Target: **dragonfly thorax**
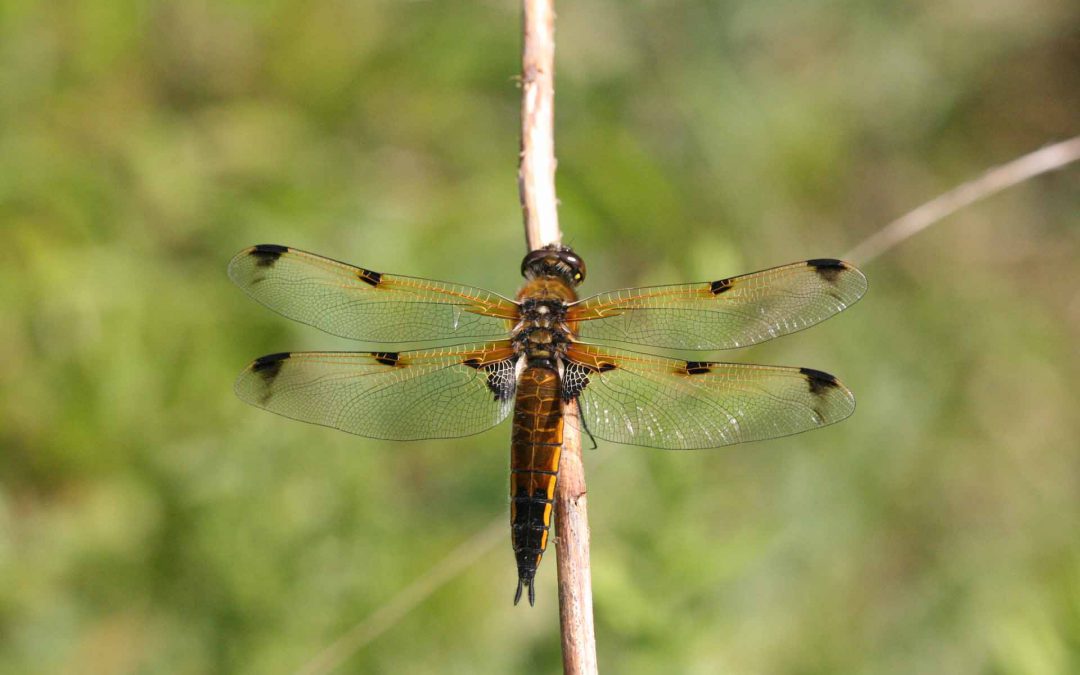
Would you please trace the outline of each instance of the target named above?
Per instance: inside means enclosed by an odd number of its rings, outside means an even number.
[[[523,352],[529,364],[553,366],[555,356],[562,355],[570,341],[566,331],[560,328],[537,325],[523,327],[521,331],[514,337],[514,342],[519,352]]]
[[[552,294],[542,281],[533,282],[535,295],[521,297],[521,320],[512,339],[518,351],[524,353],[528,363],[551,365],[556,356],[562,353],[570,342],[570,337],[565,321],[567,308],[565,300],[557,295]]]
[[[566,313],[566,304],[561,298],[524,298],[521,302],[521,319],[524,324],[528,325],[548,327],[557,326],[565,321]]]

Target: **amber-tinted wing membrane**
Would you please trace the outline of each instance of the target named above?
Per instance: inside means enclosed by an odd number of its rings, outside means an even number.
[[[570,347],[563,383],[569,396],[578,395],[581,415],[588,429],[595,437],[614,442],[668,449],[708,448],[791,435],[837,422],[851,415],[856,404],[852,393],[832,376],[816,370],[726,363],[677,360],[577,344]]]
[[[338,336],[374,342],[419,342],[441,340],[492,339],[505,336],[518,317],[518,304],[490,291],[418,278],[380,273],[283,246],[259,245],[240,252],[230,262],[228,272],[231,279],[257,301],[286,316]]]
[[[290,418],[321,425],[372,438],[398,440],[459,437],[479,433],[499,423],[512,411],[515,386],[514,353],[508,340],[486,344],[407,352],[318,352],[274,354],[257,359],[242,372],[234,387],[238,396],[250,404]]]
[[[578,322],[577,331],[581,338],[638,344],[671,349],[714,350],[742,347],[807,328],[841,311],[857,301],[867,290],[867,281],[860,271],[844,262],[827,258],[796,263],[746,275],[708,282],[620,290],[592,296],[572,305],[568,313],[568,322]]]

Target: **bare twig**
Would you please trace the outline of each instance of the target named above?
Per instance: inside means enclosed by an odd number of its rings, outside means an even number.
[[[523,52],[521,81],[522,93],[522,126],[521,151],[518,178],[520,198],[525,222],[527,246],[532,251],[548,244],[562,242],[558,221],[554,176],[556,164],[554,149],[554,12],[552,0],[523,0]]]
[[[552,0],[523,0],[522,116],[522,140],[518,180],[528,248],[532,250],[561,242],[554,177],[556,164],[554,149],[554,10]],[[557,536],[556,546],[564,672],[571,674],[595,674],[597,670],[592,606],[586,490],[577,420],[577,403],[567,405],[559,478],[556,489],[555,521]]]
[[[1044,173],[1061,168],[1080,158],[1080,136],[1039,149],[988,171],[981,176],[935,198],[892,222],[859,244],[845,255],[846,259],[859,264],[869,262],[914,235],[958,210],[1007,188]]]
[[[556,489],[555,520],[557,530],[556,549],[564,673],[593,674],[598,673],[593,616],[590,559],[590,538],[587,515],[587,494],[581,452],[581,435],[579,430],[577,402],[567,405],[560,473]]]

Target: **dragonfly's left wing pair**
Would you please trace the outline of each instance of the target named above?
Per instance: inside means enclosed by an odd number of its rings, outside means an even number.
[[[710,447],[787,435],[837,422],[854,411],[852,393],[830,375],[811,370],[670,359],[576,343],[568,351],[564,382],[566,397],[579,399],[582,417],[594,437],[616,442],[676,449]],[[278,414],[374,438],[405,440],[467,436],[499,424],[512,410],[517,355],[508,339],[471,345],[401,352],[301,353],[271,355],[254,361],[241,375],[235,389],[243,400]],[[520,314],[517,303],[489,291],[422,279],[378,273],[281,246],[257,246],[240,253],[230,265],[230,276],[251,295],[277,312],[335,334],[371,341],[400,342],[505,336]],[[809,261],[740,277],[699,284],[632,289],[594,296],[571,306],[568,318],[583,337],[674,348],[715,349],[747,345],[807,327],[854,303],[866,288],[861,273],[838,261]]]
[[[514,353],[508,340],[488,344],[406,352],[303,352],[274,354],[258,358],[244,370],[234,386],[239,397],[246,402],[287,417],[377,439],[402,440],[461,437],[483,432],[501,422],[512,411],[515,386]]]

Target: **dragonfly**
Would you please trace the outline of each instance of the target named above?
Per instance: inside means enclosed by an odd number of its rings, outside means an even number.
[[[228,266],[229,277],[253,299],[289,318],[334,335],[377,344],[427,346],[403,351],[298,352],[269,354],[256,359],[239,375],[234,389],[242,401],[283,416],[371,438],[397,441],[465,437],[488,430],[512,415],[510,460],[511,540],[518,571],[515,605],[526,588],[530,605],[535,604],[534,578],[549,541],[565,423],[574,424],[596,440],[674,450],[711,448],[792,435],[846,419],[856,408],[853,393],[831,374],[812,369],[669,358],[633,350],[637,347],[690,351],[713,351],[746,347],[810,327],[853,305],[867,291],[866,277],[852,265],[836,259],[811,259],[744,275],[702,282],[622,289],[579,299],[577,289],[586,277],[585,261],[567,246],[551,245],[529,252],[520,265],[524,283],[514,298],[474,287],[375,271],[281,245],[257,245],[237,253]],[[564,414],[576,402],[579,416]]]

